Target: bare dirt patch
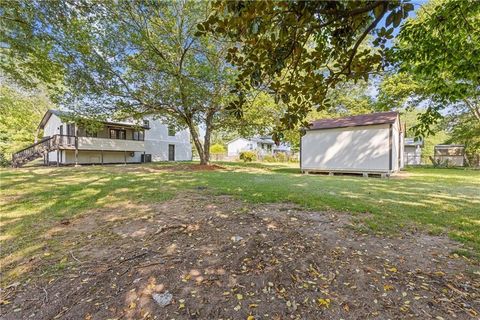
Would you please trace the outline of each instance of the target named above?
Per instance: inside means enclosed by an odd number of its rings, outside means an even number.
[[[480,281],[478,275],[478,264],[450,253],[460,246],[447,238],[407,233],[392,239],[354,232],[349,215],[333,212],[309,212],[289,204],[253,205],[225,196],[213,196],[199,191],[195,194],[181,194],[169,201],[150,206],[110,208],[108,212],[100,210],[75,221],[61,225],[49,237],[79,241],[77,247],[71,251],[65,268],[55,274],[3,288],[3,299],[10,302],[1,308],[2,319],[244,319],[251,316],[255,319],[461,319],[477,319],[480,306]],[[48,266],[39,264],[35,267],[40,272]]]

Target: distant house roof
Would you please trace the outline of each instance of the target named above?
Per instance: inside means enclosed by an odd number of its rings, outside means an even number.
[[[271,137],[267,136],[262,136],[264,137],[255,137],[251,139],[251,141],[260,142],[260,143],[269,144],[275,144]]]
[[[66,117],[75,115],[71,112],[67,111],[55,110],[51,109],[46,112],[41,121],[39,125],[39,129],[43,129],[50,118],[52,114],[57,116],[60,117]],[[102,121],[102,123],[113,125],[129,126],[133,127],[138,125],[137,124],[133,122],[123,121],[117,121],[105,120],[107,121]],[[143,128],[148,130],[148,126],[144,125],[139,126]]]
[[[259,136],[250,138],[237,137],[227,142],[227,144],[229,144],[237,140],[242,139],[248,141],[260,143],[269,144],[275,144],[275,142],[268,136],[258,137]]]
[[[407,146],[422,146],[423,148],[424,143],[423,139],[414,140],[416,139],[414,138],[405,138],[404,141],[404,145]]]
[[[397,120],[398,116],[398,111],[392,111],[390,112],[383,112],[360,115],[344,117],[340,118],[328,119],[322,119],[313,121],[310,126],[308,130],[315,130],[347,127],[364,126],[382,124],[389,124],[393,123]]]

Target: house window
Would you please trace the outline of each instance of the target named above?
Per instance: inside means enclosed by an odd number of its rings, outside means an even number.
[[[125,140],[126,138],[126,132],[125,130],[117,129],[110,129],[110,138],[113,139],[118,139]]]
[[[175,131],[175,126],[173,125],[169,125],[168,128],[168,136],[175,136],[176,132]]]
[[[146,128],[150,128],[149,120],[143,120],[144,127]]]
[[[68,131],[66,132],[68,136],[75,136],[75,124],[67,124],[66,130]]]
[[[133,140],[145,141],[144,140],[144,131],[142,130],[135,130],[137,131],[133,131]]]

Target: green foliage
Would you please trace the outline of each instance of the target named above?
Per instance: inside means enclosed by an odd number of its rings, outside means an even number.
[[[59,89],[63,74],[63,70],[60,63],[55,62],[51,58],[51,49],[54,44],[53,39],[46,35],[38,31],[45,26],[41,23],[32,23],[35,21],[39,22],[45,19],[46,15],[54,16],[54,12],[46,12],[39,10],[35,1],[3,1],[0,10],[0,17],[1,25],[0,38],[2,42],[2,46],[0,50],[0,70],[5,77],[9,78],[9,80],[25,88],[30,89],[40,86]]]
[[[398,39],[396,55],[400,63],[400,71],[408,73],[421,87],[426,87],[440,99],[449,102],[454,102],[478,96],[478,74],[480,62],[480,33],[480,3],[476,1],[435,0],[422,7],[415,18],[407,20],[401,30]]]
[[[253,151],[244,151],[240,153],[239,158],[239,159],[244,161],[245,162],[252,162],[257,160],[257,156],[255,152]]]
[[[431,129],[442,117],[441,111],[445,109],[451,110],[457,120],[446,127],[460,126],[462,132],[470,132],[465,134],[455,135],[460,143],[474,144],[462,139],[475,136],[476,121],[480,122],[480,93],[478,89],[480,84],[478,75],[480,71],[480,28],[480,2],[476,1],[434,0],[423,6],[418,12],[415,18],[407,20],[401,30],[394,50],[400,73],[389,78],[384,85],[387,98],[399,103],[418,106],[423,103],[427,105],[424,113],[419,115],[419,122],[415,128],[417,135],[425,135],[431,133]]]
[[[445,142],[450,143],[460,143],[465,145],[467,155],[473,162],[476,155],[480,153],[480,119],[475,118],[469,111],[465,111],[460,113],[447,115],[444,125],[449,128],[449,132],[450,138]]]
[[[221,144],[215,144],[210,147],[210,153],[216,155],[224,154],[226,151],[225,147]]]
[[[431,164],[430,157],[433,157],[434,153],[434,145],[449,143],[450,136],[444,128],[443,124],[437,124],[431,128],[431,133],[428,135],[419,138],[423,139],[424,144],[422,149],[421,158],[421,162],[424,164]],[[418,122],[418,116],[422,113],[421,109],[416,108],[414,109],[409,109],[401,113],[401,121],[406,124],[407,131],[405,135],[407,137],[415,137],[416,133],[414,129]]]
[[[250,93],[259,87],[271,92],[276,102],[281,102],[286,106],[277,128],[281,131],[288,129],[295,129],[299,125],[307,125],[302,121],[313,108],[325,109],[331,105],[327,98],[329,89],[349,80],[366,80],[371,72],[380,70],[386,49],[385,44],[386,40],[392,38],[393,31],[413,8],[412,4],[401,1],[378,2],[358,1],[219,1],[215,3],[213,12],[205,22],[198,26],[199,34],[212,33],[226,37],[241,45],[230,48],[226,57],[239,71],[235,91],[237,98],[229,107],[239,118],[245,112],[244,107],[249,105],[256,96]],[[361,47],[370,34],[377,36],[372,43],[373,47]],[[386,16],[385,26],[380,27],[379,22]]]
[[[46,95],[40,91],[30,92],[26,92],[12,86],[0,85],[0,161],[3,165],[7,165],[10,161],[13,153],[33,143],[36,137],[38,124],[44,114],[52,105]]]

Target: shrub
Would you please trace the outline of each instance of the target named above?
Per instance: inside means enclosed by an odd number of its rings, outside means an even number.
[[[11,162],[7,159],[3,153],[0,153],[0,167],[6,167],[11,165]]]
[[[266,162],[276,162],[276,160],[274,156],[270,155],[267,155],[263,156],[263,161]]]
[[[287,157],[285,153],[281,152],[280,152],[278,153],[277,153],[275,157],[278,162],[285,162],[287,161]]]
[[[214,155],[216,160],[219,160],[219,157],[224,155],[226,151],[224,146],[220,144],[215,144],[210,147],[210,154]]]
[[[251,162],[256,160],[257,158],[255,152],[251,151],[244,151],[240,153],[240,160],[243,160],[245,162]]]

